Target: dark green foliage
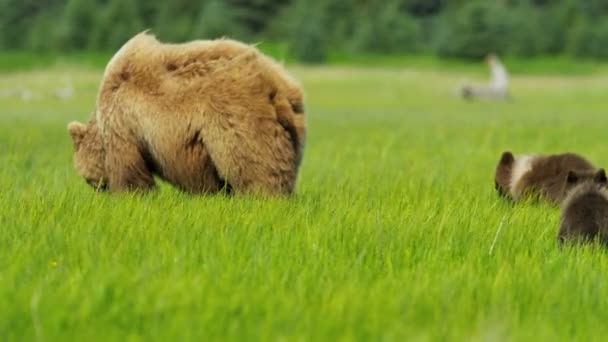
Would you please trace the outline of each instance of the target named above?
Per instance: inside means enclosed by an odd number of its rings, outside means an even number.
[[[139,14],[142,24],[147,28],[152,28],[158,19],[161,7],[166,3],[162,1],[138,0],[130,0],[135,2],[139,10]]]
[[[469,58],[479,58],[484,56],[489,53],[497,53],[501,54],[507,51],[509,31],[510,25],[508,15],[508,9],[500,3],[495,1],[472,1],[445,17],[439,35],[437,51],[441,56],[457,56]]]
[[[394,53],[413,52],[417,50],[417,46],[420,42],[420,32],[418,24],[403,10],[398,1],[391,1],[382,4],[381,6],[374,6],[371,11],[365,10],[359,13],[359,25],[355,26],[355,31],[352,43],[353,50],[359,52]]]
[[[588,57],[598,59],[604,59],[608,58],[608,19],[604,18],[592,23],[586,21],[582,21],[577,24],[573,30],[569,38],[568,51],[571,54],[576,57]]]
[[[30,49],[37,52],[54,50],[56,46],[56,39],[57,35],[55,18],[53,13],[40,13],[32,23],[32,25],[29,30],[25,44]]]
[[[608,1],[604,0],[578,0],[574,2],[577,6],[580,13],[583,15],[593,19],[598,19],[603,17],[608,14]]]
[[[97,15],[96,11],[97,7],[95,0],[68,0],[63,12],[63,16],[61,21],[58,26],[57,36],[58,42],[58,47],[62,49],[83,49],[88,48],[91,34],[96,26]]]
[[[158,7],[158,11],[153,29],[155,34],[164,40],[177,42],[191,39],[195,21],[198,17],[201,6],[200,0],[195,2],[188,0],[162,1]]]
[[[202,5],[198,19],[195,23],[194,36],[198,39],[212,39],[224,37],[238,38],[242,35],[242,31],[240,27],[240,23],[237,19],[233,8],[229,6],[222,0],[209,0]]]
[[[20,49],[31,48],[28,44],[28,36],[32,28],[36,27],[36,21],[44,18],[40,15],[43,11],[53,9],[57,7],[59,1],[49,0],[0,0],[0,40],[2,47],[10,49]]]
[[[100,15],[98,24],[95,27],[91,34],[90,45],[98,50],[102,50],[106,49],[113,50],[117,49],[131,37],[137,33],[145,29],[139,15],[136,2],[121,0],[111,0],[109,4],[103,10]]]
[[[285,24],[280,26],[280,34],[289,39],[289,49],[295,58],[304,62],[313,63],[323,62],[327,58],[328,38],[323,29],[327,23],[326,10],[326,3],[322,1],[321,5],[311,6],[309,2],[305,0],[296,0],[296,2],[284,12]]]
[[[542,43],[537,35],[542,33],[543,28],[539,20],[539,13],[531,6],[524,5],[517,8],[513,9],[514,13],[510,17],[510,30],[511,34],[507,37],[511,43],[507,46],[508,52],[516,55],[531,56],[540,54],[543,49]]]
[[[264,31],[269,23],[283,7],[291,3],[291,0],[219,0],[226,5],[225,6],[230,7],[233,12],[234,18],[243,26],[247,28],[251,34],[255,35]]]
[[[423,17],[435,15],[439,14],[448,0],[404,0],[400,2],[405,6],[405,7],[411,15],[419,17]]]
[[[522,56],[530,56],[554,54],[564,52],[566,28],[564,24],[567,18],[561,17],[556,10],[539,9],[529,5],[523,5],[512,9],[509,16],[510,20],[510,34],[508,38],[508,52],[513,55]]]
[[[602,58],[608,56],[607,31],[608,2],[604,0],[396,0],[379,1],[359,0],[66,0],[0,0],[0,49],[47,51],[113,51],[136,33],[150,28],[162,41],[178,42],[204,38],[229,37],[249,42],[266,42],[288,47],[290,57],[309,62],[322,62],[330,54],[388,54],[433,53],[443,56],[478,59],[490,51],[503,55],[526,56],[559,55],[565,53],[579,57]]]

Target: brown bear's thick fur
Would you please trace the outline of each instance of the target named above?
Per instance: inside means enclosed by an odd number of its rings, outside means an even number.
[[[569,172],[567,179],[568,189],[568,194],[563,202],[558,237],[558,242],[564,242],[568,241],[579,242],[592,241],[597,238],[603,245],[608,245],[608,194],[607,185],[608,181],[604,169],[599,169],[590,178],[588,174],[581,174],[573,171]]]
[[[107,186],[111,191],[145,190],[154,186],[154,174],[187,191],[196,192],[217,192],[227,183],[237,192],[260,192],[270,194],[288,194],[293,191],[302,154],[305,135],[305,120],[303,110],[303,96],[301,88],[285,69],[253,47],[231,40],[196,41],[182,44],[163,44],[147,33],[140,33],[130,40],[119,50],[107,65],[101,85],[95,114],[86,125],[73,122],[67,126],[74,141],[76,170],[90,183],[102,188]]]
[[[554,204],[559,204],[565,196],[567,186],[566,182],[569,171],[576,171],[583,175],[588,174],[592,175],[596,170],[592,163],[581,156],[573,153],[567,153],[551,155],[523,155],[515,157],[510,151],[504,151],[495,169],[495,187],[499,194],[516,201],[532,196],[539,196],[548,200]]]

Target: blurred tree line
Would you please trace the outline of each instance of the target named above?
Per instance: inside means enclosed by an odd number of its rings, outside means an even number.
[[[261,40],[286,44],[292,56],[303,61],[323,61],[329,52],[380,54],[402,54],[423,53],[465,58],[478,58],[491,51],[504,55],[527,56],[568,54],[576,57],[597,58],[608,58],[608,1],[604,0],[196,0],[0,0],[0,48],[8,50],[57,51],[112,51],[134,34],[149,27],[160,39],[173,42],[225,36],[252,42]]]

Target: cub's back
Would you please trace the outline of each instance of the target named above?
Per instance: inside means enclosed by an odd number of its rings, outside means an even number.
[[[566,198],[562,206],[560,229],[558,237],[561,241],[572,239],[592,240],[595,236],[599,234],[602,241],[608,242],[608,191],[591,182],[586,182],[573,189]]]

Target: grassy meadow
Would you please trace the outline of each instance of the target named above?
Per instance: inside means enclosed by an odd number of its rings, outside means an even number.
[[[189,196],[163,184],[158,191],[144,196],[96,194],[72,171],[72,145],[65,128],[69,120],[86,120],[94,106],[101,68],[65,66],[0,74],[0,91],[24,85],[36,95],[28,102],[15,97],[0,97],[0,341],[242,340],[328,341],[339,340],[459,340],[482,341],[525,340],[602,340],[608,335],[608,252],[594,247],[560,249],[555,245],[560,210],[543,203],[511,205],[498,198],[493,187],[493,171],[501,152],[579,152],[600,166],[608,166],[606,149],[608,72],[574,75],[520,74],[512,78],[513,103],[463,102],[453,94],[465,80],[483,81],[483,67],[472,74],[470,68],[448,70],[425,67],[291,67],[306,88],[309,133],[296,194],[288,199]],[[63,101],[52,94],[68,78],[74,82],[75,96]]]

